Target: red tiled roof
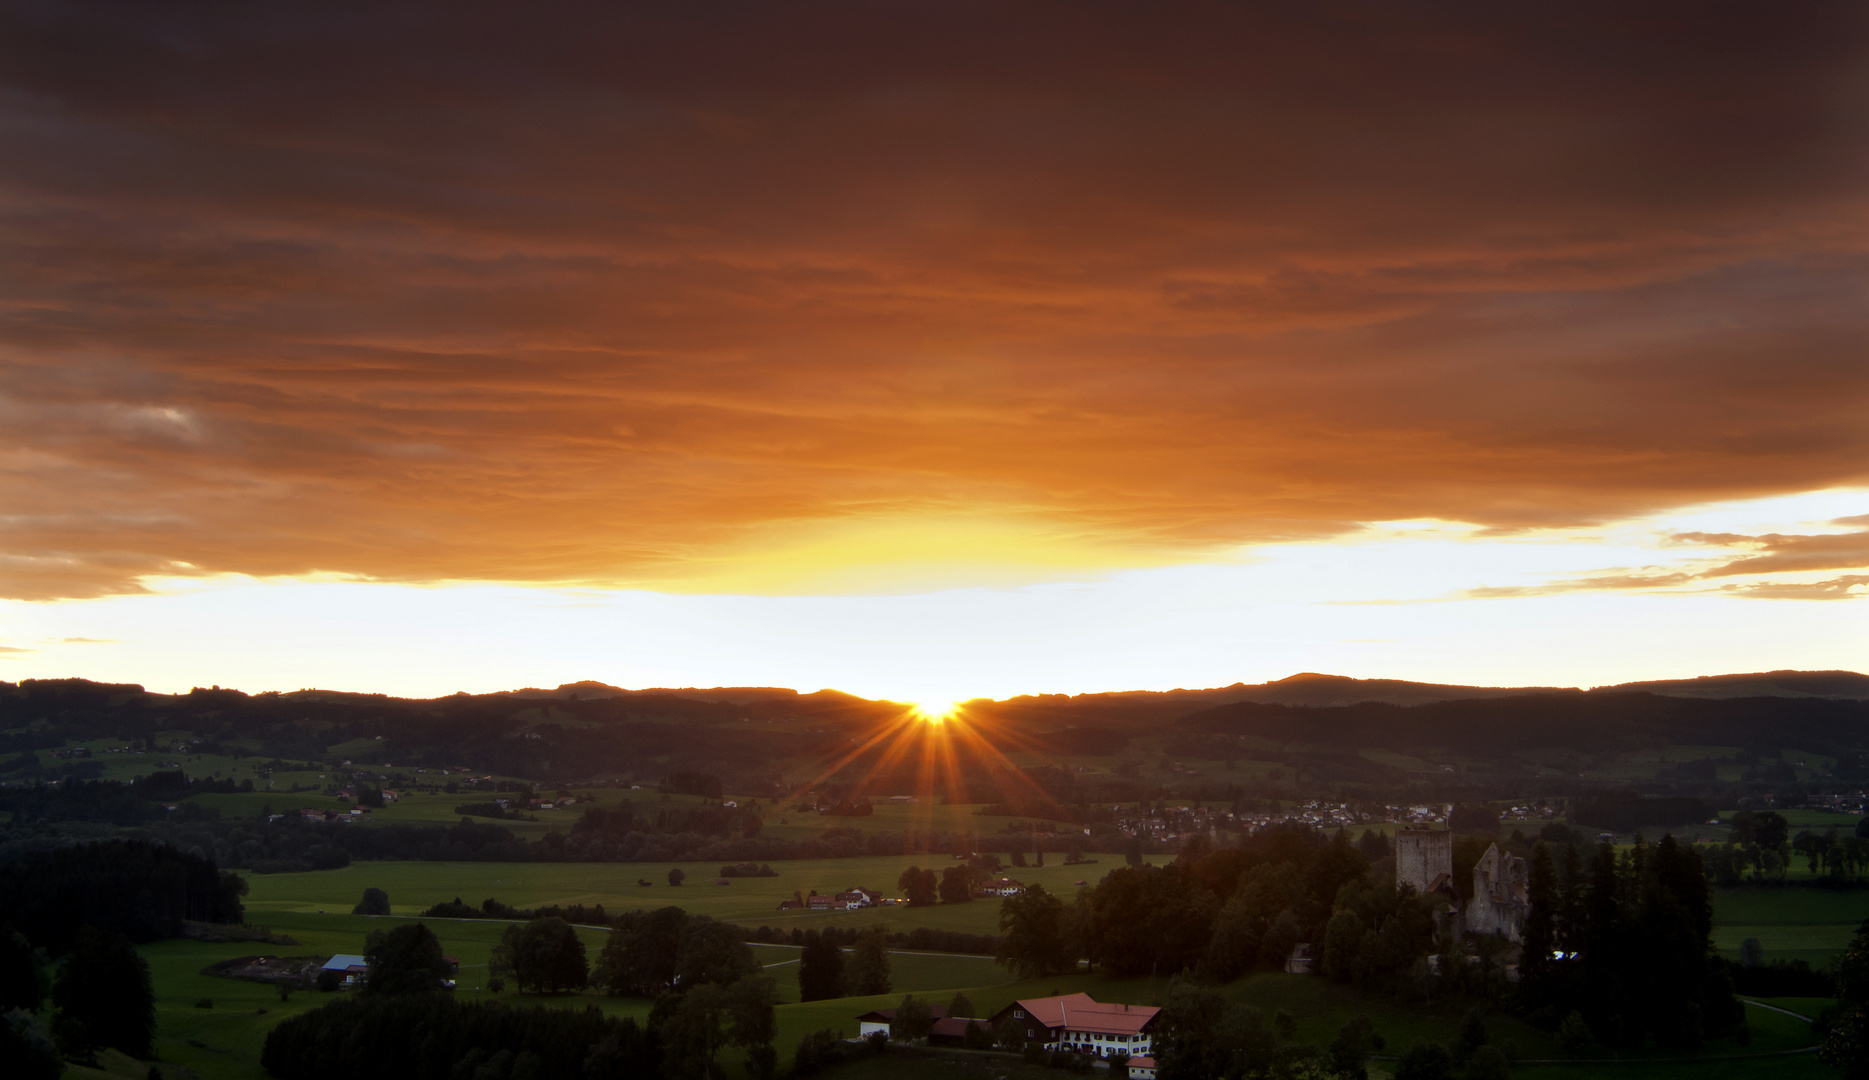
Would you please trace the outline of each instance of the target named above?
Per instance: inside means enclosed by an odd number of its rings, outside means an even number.
[[[1038,1021],[1051,1028],[1112,1034],[1136,1034],[1160,1012],[1158,1007],[1095,1002],[1088,994],[1081,993],[1037,999],[1021,999],[1016,1003]]]

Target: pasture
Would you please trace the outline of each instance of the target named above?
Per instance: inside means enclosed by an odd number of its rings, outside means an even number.
[[[1714,890],[1715,914],[1713,941],[1723,955],[1736,959],[1744,939],[1758,938],[1767,961],[1802,959],[1821,969],[1850,940],[1859,925],[1869,918],[1869,890],[1835,890],[1794,887],[1788,888],[1735,888]]]
[[[835,914],[779,913],[776,903],[796,891],[830,892],[865,883],[893,892],[894,877],[912,860],[891,857],[776,863],[780,877],[734,879],[730,887],[707,884],[718,867],[682,863],[689,883],[670,888],[662,864],[359,863],[337,871],[249,876],[248,920],[294,936],[299,946],[169,941],[143,948],[157,976],[161,1056],[208,1079],[259,1077],[258,1050],[272,1023],[322,1002],[324,995],[303,991],[282,1002],[272,987],[200,975],[200,968],[217,960],[260,952],[303,955],[361,951],[364,935],[457,895],[474,904],[489,897],[519,906],[601,902],[610,912],[670,905],[740,923],[783,928],[882,923],[894,929],[928,926],[977,933],[996,932],[998,903],[990,900],[917,909],[894,907]],[[1171,988],[1168,978],[1109,979],[1089,971],[1018,983],[987,957],[893,952],[890,995],[798,1003],[796,948],[759,944],[754,952],[780,989],[777,1045],[783,1058],[809,1032],[827,1028],[855,1034],[855,1016],[869,1008],[894,1006],[906,992],[943,1004],[959,989],[986,1015],[1019,997],[1083,990],[1102,1000],[1159,1005]],[[1800,956],[1822,964],[1869,912],[1869,893],[1788,889],[1716,891],[1716,941],[1731,956],[1745,936],[1761,937],[1769,958]],[[1462,1011],[1368,999],[1322,979],[1261,972],[1226,986],[1229,997],[1294,1015],[1301,1039],[1322,1045],[1354,1014],[1369,1014],[1395,1051],[1422,1039],[1450,1039]],[[1719,1060],[1719,1055],[1762,1054],[1810,1045],[1809,1025],[1780,1013],[1749,1006],[1752,1045],[1710,1045],[1712,1059],[1693,1066],[1654,1061],[1654,1051],[1615,1065],[1525,1065],[1514,1075],[1542,1080],[1601,1075],[1670,1079],[1828,1076],[1809,1055]],[[485,996],[486,959],[507,924],[497,920],[425,920],[461,963],[458,994]],[[847,1066],[828,1075],[849,1077],[959,1075],[950,1059],[894,1056]],[[1550,1035],[1504,1016],[1488,1021],[1493,1038],[1525,1059],[1559,1056]],[[610,1014],[643,1017],[649,1003],[588,993],[541,998],[507,992],[504,1001],[566,1007],[593,1005]],[[1072,880],[1094,880],[1121,862],[1108,858],[1097,866],[1028,868],[1014,875],[1070,895]],[[378,919],[347,914],[367,886],[388,891],[394,916]],[[990,1058],[993,1077],[1022,1075],[1012,1059]],[[601,950],[606,931],[579,931],[592,959]],[[1793,1011],[1813,1012],[1821,1003],[1786,1001]],[[212,1010],[194,1007],[202,997],[214,1000]]]
[[[204,965],[261,951],[286,956],[361,951],[364,934],[402,919],[361,917],[333,912],[275,910],[271,929],[293,936],[296,946],[166,941],[142,947],[154,973],[158,996],[159,1054],[166,1068],[180,1066],[207,1080],[261,1077],[258,1057],[267,1031],[280,1020],[324,1003],[328,995],[300,990],[283,1001],[273,986],[201,975]],[[1102,1000],[1160,1005],[1172,985],[1167,978],[1110,979],[1089,971],[1016,982],[987,958],[892,952],[892,993],[799,1004],[796,991],[797,949],[761,945],[753,948],[780,989],[776,1044],[784,1058],[808,1032],[827,1028],[854,1035],[858,1013],[897,1004],[906,992],[943,1005],[958,990],[967,994],[983,1017],[1019,998],[1083,990]],[[1369,1015],[1395,1052],[1421,1040],[1445,1041],[1454,1035],[1463,1007],[1434,1008],[1369,999],[1323,979],[1258,972],[1226,986],[1227,996],[1272,1011],[1283,1009],[1297,1019],[1299,1039],[1316,1044],[1327,1043],[1341,1024],[1358,1014]],[[1701,1073],[1662,1063],[1641,1064],[1655,1053],[1633,1055],[1630,1064],[1608,1067],[1575,1065],[1529,1066],[1516,1075],[1557,1079],[1609,1073],[1617,1077],[1802,1076],[1808,1057],[1719,1062],[1717,1056],[1739,1052],[1762,1054],[1809,1044],[1809,1026],[1785,1015],[1751,1007],[1752,1047],[1710,1045]],[[486,959],[507,924],[496,920],[424,920],[461,964],[458,995],[485,998]],[[611,1015],[644,1018],[649,1002],[585,992],[544,997],[507,992],[501,998],[513,1004],[539,1004],[559,1008],[596,1007]],[[1554,1058],[1557,1049],[1549,1035],[1507,1016],[1488,1019],[1492,1040],[1524,1058]],[[894,1057],[856,1064],[830,1075],[858,1077],[952,1074],[953,1059]],[[605,931],[584,930],[579,933],[593,959],[602,946]],[[1014,1059],[994,1057],[993,1077],[1021,1074]],[[1789,1008],[1810,1010],[1814,1003],[1791,1000]]]
[[[918,859],[886,856],[843,859],[780,861],[772,865],[778,877],[730,878],[731,885],[715,885],[720,863],[543,863],[359,862],[339,870],[246,876],[251,889],[247,901],[250,922],[270,923],[277,913],[348,912],[369,886],[386,890],[395,915],[415,915],[437,902],[459,898],[474,905],[490,898],[519,907],[600,903],[611,913],[677,905],[691,912],[750,926],[767,925],[780,928],[884,924],[894,931],[923,927],[980,934],[997,933],[997,902],[991,900],[917,908],[892,906],[837,913],[780,912],[779,903],[797,893],[836,893],[857,885],[892,895],[901,872],[913,863],[938,869],[955,863],[951,856]],[[1122,863],[1120,857],[1105,856],[1096,864],[1015,869],[1009,875],[1067,898],[1075,894],[1075,881],[1092,882]],[[684,885],[672,887],[667,872],[677,866],[686,873]]]

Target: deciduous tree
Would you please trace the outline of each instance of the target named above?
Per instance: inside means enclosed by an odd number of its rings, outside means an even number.
[[[365,954],[369,967],[364,992],[378,997],[438,990],[451,973],[451,966],[444,957],[440,942],[424,923],[413,922],[397,926],[387,931],[372,931],[365,939]]]
[[[389,898],[385,890],[379,888],[372,887],[364,889],[361,901],[353,908],[352,915],[386,916],[391,913]]]
[[[1073,963],[1067,950],[1064,925],[1065,905],[1040,885],[1030,885],[1020,893],[1002,900],[998,925],[1004,935],[996,954],[996,960],[1020,979],[1036,978],[1069,970]]]
[[[88,927],[80,930],[73,948],[60,965],[52,987],[52,1000],[66,1026],[80,1025],[84,1043],[94,1047],[113,1047],[138,1058],[150,1054],[155,1024],[153,989],[148,966],[123,935],[107,934]]]
[[[974,869],[965,863],[944,868],[939,885],[939,894],[941,902],[947,904],[965,903],[972,900],[972,892],[976,877]]]
[[[490,973],[513,979],[522,991],[528,988],[540,993],[554,993],[583,988],[590,980],[585,948],[574,928],[558,917],[544,917],[507,928],[490,961]]]
[[[23,934],[9,927],[0,927],[0,1014],[17,1008],[34,1014],[38,1011],[51,985],[43,952],[32,945]]]
[[[924,1038],[931,1032],[935,1019],[932,1009],[927,1002],[916,998],[912,994],[905,997],[896,1010],[890,1025],[891,1038],[901,1041],[911,1041]]]
[[[869,996],[889,993],[892,986],[891,964],[886,945],[886,929],[879,924],[864,931],[857,939],[845,972],[847,992],[854,996]]]
[[[924,870],[915,866],[909,866],[899,878],[897,885],[906,898],[910,907],[918,907],[934,904],[937,899],[937,878],[933,870]]]

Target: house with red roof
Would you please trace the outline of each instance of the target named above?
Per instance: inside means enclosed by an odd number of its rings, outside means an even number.
[[[1159,1007],[1097,1002],[1086,993],[1077,994],[1014,1001],[990,1018],[989,1027],[996,1032],[1008,1017],[1024,1027],[1026,1039],[1052,1048],[1076,1051],[1103,1057],[1120,1050],[1135,1056],[1150,1055]]]

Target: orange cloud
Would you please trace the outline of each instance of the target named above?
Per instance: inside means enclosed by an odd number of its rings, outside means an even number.
[[[1716,543],[1724,546],[1747,545],[1757,547],[1763,553],[1730,561],[1701,575],[1705,577],[1869,567],[1869,530],[1838,534],[1800,535],[1767,534],[1761,535],[1687,533],[1676,535],[1676,540],[1688,543]],[[1838,523],[1855,523],[1861,519],[1845,518]]]
[[[355,15],[316,5],[243,10],[72,5],[10,11],[4,21],[6,263],[0,368],[0,594],[36,598],[127,591],[145,574],[328,572],[386,579],[550,581],[775,591],[1022,579],[1182,559],[1236,544],[1333,535],[1365,521],[1433,517],[1508,529],[1594,522],[1692,502],[1859,483],[1869,476],[1869,371],[1861,363],[1865,241],[1857,7],[1527,11],[1456,5],[1436,24],[1345,6],[1282,11],[1214,4],[1176,14],[1063,5],[819,6],[654,13],[605,7],[550,21],[442,4]]]

